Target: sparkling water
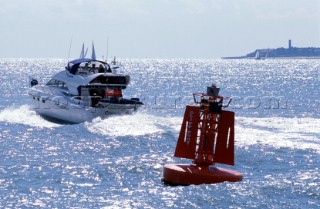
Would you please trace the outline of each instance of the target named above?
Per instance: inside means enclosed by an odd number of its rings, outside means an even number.
[[[31,101],[27,93],[29,86],[29,76],[37,78],[40,83],[48,81],[53,74],[62,70],[68,60],[61,59],[0,59],[1,80],[0,85],[0,155],[0,208],[26,208],[30,207],[45,208],[320,208],[320,202],[320,66],[320,60],[279,59],[261,60],[128,60],[122,60],[122,71],[131,75],[131,85],[122,93],[128,97],[139,97],[146,105],[134,114],[113,116],[106,119],[98,118],[81,124],[69,125],[53,123],[44,119],[32,110]],[[192,92],[204,92],[213,82],[221,89],[219,94],[233,98],[228,110],[236,112],[235,142],[235,166],[217,165],[244,173],[243,182],[208,185],[177,186],[173,187],[165,185],[161,182],[163,164],[174,163],[192,163],[188,160],[174,158],[173,155],[182,120],[185,105],[193,103]]]

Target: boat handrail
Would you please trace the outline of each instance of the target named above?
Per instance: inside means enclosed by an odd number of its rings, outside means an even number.
[[[224,97],[217,95],[219,96],[214,96],[203,93],[193,93],[194,102],[197,104],[208,106],[211,102],[220,103],[223,105],[221,106],[225,108],[229,106],[232,100],[232,98],[230,97]],[[223,103],[224,100],[228,100],[228,102],[227,103]],[[196,98],[198,97],[199,99]]]

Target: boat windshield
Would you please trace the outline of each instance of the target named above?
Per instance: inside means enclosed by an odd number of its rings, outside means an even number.
[[[55,87],[60,88],[66,90],[68,90],[67,84],[64,82],[53,78],[53,79],[50,80],[46,85]]]

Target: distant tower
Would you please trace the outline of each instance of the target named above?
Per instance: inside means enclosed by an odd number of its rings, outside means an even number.
[[[290,50],[292,47],[291,40],[289,38],[288,47]]]

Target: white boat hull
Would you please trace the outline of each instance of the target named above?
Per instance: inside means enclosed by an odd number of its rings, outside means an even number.
[[[29,95],[31,96],[32,100],[33,109],[39,114],[45,116],[55,119],[71,123],[81,123],[86,121],[90,121],[95,118],[99,117],[101,118],[105,118],[109,115],[114,114],[126,114],[132,112],[142,105],[138,104],[109,104],[105,106],[93,107],[89,106],[82,102],[68,98],[62,97],[63,96],[49,95],[44,93],[33,91],[29,91]]]

